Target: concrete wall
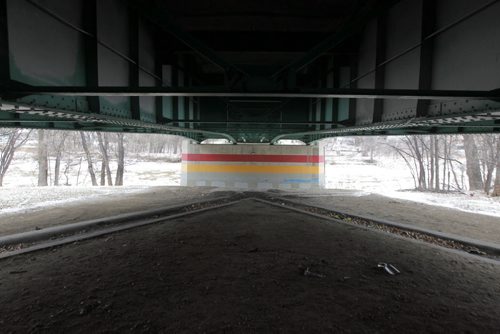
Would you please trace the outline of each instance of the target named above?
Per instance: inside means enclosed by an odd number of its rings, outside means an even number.
[[[183,149],[181,186],[212,186],[230,188],[253,189],[309,189],[320,188],[324,186],[324,156],[320,146],[290,146],[250,144],[232,145],[202,145],[185,143]]]

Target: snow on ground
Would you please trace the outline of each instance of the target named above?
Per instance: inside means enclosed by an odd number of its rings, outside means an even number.
[[[346,160],[336,160],[326,163],[326,188],[333,189],[344,189],[361,190],[371,192],[379,192],[388,189],[392,189],[397,190],[414,188],[413,180],[410,174],[404,167],[397,164],[367,163],[366,162],[352,159]]]
[[[124,181],[126,185],[139,186],[179,186],[180,184],[181,163],[171,163],[159,160],[155,161],[135,161],[125,167]]]
[[[61,175],[61,183],[69,186],[51,187],[36,187],[37,179],[37,165],[32,154],[26,152],[16,155],[4,181],[4,187],[0,188],[0,213],[4,213],[34,209],[44,206],[60,205],[69,201],[77,201],[124,193],[145,191],[152,186],[179,186],[180,182],[181,163],[171,163],[166,155],[158,155],[129,157],[125,163],[124,187],[92,187],[85,162],[72,164],[65,175]],[[355,192],[346,192],[344,196],[357,196],[372,193],[400,199],[447,207],[465,211],[496,216],[500,216],[500,198],[491,198],[480,193],[468,194],[455,193],[449,194],[416,192],[409,190],[414,188],[414,182],[404,162],[384,157],[376,157],[374,163],[370,163],[356,151],[345,151],[340,154],[331,151],[326,160],[326,189],[340,189],[359,190]],[[74,159],[79,162],[79,158]]]
[[[124,180],[124,184],[128,186],[176,186],[180,185],[180,179],[181,163],[172,163],[168,162],[169,157],[165,156],[156,155],[151,157],[145,157],[139,156],[128,159],[125,164]],[[4,187],[10,188],[14,187],[37,186],[37,180],[38,166],[32,154],[16,154],[15,159],[13,160],[4,180]],[[85,160],[80,164],[77,158],[73,158],[74,162],[68,169],[66,173],[64,163],[61,167],[60,185],[75,186],[91,186],[91,180],[87,170],[87,166]],[[49,183],[53,182],[51,173],[54,163],[52,159],[49,162]],[[93,166],[96,172],[96,176],[99,183],[99,173],[98,166]],[[113,175],[115,175],[116,165],[112,163],[111,167]]]
[[[500,198],[493,198],[477,193],[464,194],[460,193],[425,193],[413,191],[393,191],[377,192],[380,194],[388,197],[407,200],[432,205],[450,208],[468,212],[476,213],[498,217],[500,217]]]
[[[463,211],[500,217],[500,198],[492,198],[480,193],[467,192],[463,193],[436,193],[412,191],[414,187],[413,178],[403,162],[395,160],[380,158],[373,163],[366,162],[367,158],[355,155],[327,156],[326,165],[326,189],[344,189],[361,190],[365,192],[379,194],[389,197],[456,209]]]
[[[0,188],[0,214],[6,213],[21,212],[27,210],[32,210],[44,207],[58,206],[70,202],[97,199],[104,196],[145,191],[149,188],[147,186],[101,187],[84,186],[78,187],[68,187],[64,186],[56,187],[45,187],[27,186],[25,187],[4,187]]]
[[[33,158],[33,154],[22,153],[16,155],[4,180],[4,187],[0,187],[0,214],[18,212],[46,207],[57,206],[68,202],[90,200],[105,196],[145,191],[153,186],[180,186],[180,179],[181,163],[174,163],[166,162],[167,157],[159,155],[148,157],[137,156],[126,160],[124,178],[124,186],[119,187],[103,186],[93,187],[87,171],[85,161],[81,164],[76,164],[68,169],[67,178],[63,173],[64,166],[62,166],[60,182],[61,186],[37,187],[37,177],[38,167],[36,162]],[[96,174],[99,183],[99,175],[97,171]]]

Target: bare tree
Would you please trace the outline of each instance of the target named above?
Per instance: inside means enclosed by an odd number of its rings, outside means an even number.
[[[386,144],[395,150],[398,154],[405,162],[410,171],[411,174],[414,182],[414,188],[417,189],[418,187],[417,182],[417,178],[416,173],[411,163],[410,164],[410,159],[414,157],[409,154],[409,153],[402,149],[394,145]]]
[[[111,169],[110,168],[109,149],[109,137],[107,133],[106,132],[103,136],[104,141],[103,160],[105,160],[105,165],[108,185],[111,186],[113,185]]]
[[[31,131],[27,132],[23,131],[20,129],[2,129],[0,132],[0,187],[3,186],[3,181],[12,161],[12,160],[17,149],[24,145],[29,138]]]
[[[48,147],[46,138],[45,134],[45,130],[39,128],[38,133],[38,186],[48,186]]]
[[[137,134],[127,133],[124,138],[127,139],[127,155],[129,152],[138,155],[146,153],[161,154],[167,155],[168,161],[173,162],[180,161],[180,156],[182,143],[184,140],[182,137],[162,134]]]
[[[118,186],[122,186],[123,184],[124,168],[124,158],[125,154],[124,145],[124,137],[123,133],[118,133],[117,136],[117,168],[115,181],[115,185]]]
[[[494,172],[496,167],[497,161],[497,142],[500,138],[497,136],[487,134],[489,135],[480,135],[476,136],[477,141],[480,160],[480,164],[482,172],[483,178],[484,191],[487,195],[490,192],[494,178]]]
[[[466,168],[469,181],[469,190],[483,190],[484,186],[482,178],[479,158],[478,151],[473,135],[463,135],[465,155],[466,157]]]
[[[76,184],[78,187],[79,181],[81,170],[81,166],[83,158],[81,156],[80,158],[78,168],[76,180]]]
[[[493,190],[491,196],[500,196],[500,138],[497,137],[496,154],[497,158],[496,163],[496,175]]]
[[[361,153],[363,157],[369,157],[369,159],[365,162],[371,163],[375,163],[374,158],[375,150],[377,146],[377,142],[379,137],[356,137],[355,142],[357,146],[361,149]]]
[[[59,186],[60,173],[61,163],[63,150],[68,133],[67,131],[53,131],[52,142],[51,144],[53,152],[55,156],[54,171],[54,177],[53,182],[54,186]],[[64,172],[67,172],[66,168]],[[66,182],[68,184],[68,178]]]
[[[440,144],[439,137],[435,136],[435,140],[434,142],[435,144],[433,153],[431,150],[431,155],[434,159],[434,171],[435,175],[434,182],[435,180],[434,190],[439,190],[440,188],[440,176],[439,172],[440,168],[439,153]]]
[[[92,158],[90,152],[87,142],[86,134],[84,132],[80,131],[81,142],[85,153],[88,166],[88,171],[91,177],[91,181],[93,186],[98,186],[97,182],[96,177],[93,166]]]
[[[416,136],[411,137],[407,136],[405,137],[408,148],[413,152],[413,156],[415,160],[418,165],[418,173],[417,171],[418,179],[418,190],[427,190],[426,177],[426,169],[424,163],[424,145],[422,145],[422,140]]]
[[[107,176],[108,185],[112,186],[112,177],[109,162],[109,157],[108,153],[109,143],[108,138],[106,134],[104,134],[104,136],[99,132],[97,132],[97,136],[99,145],[99,149],[101,153],[102,157],[101,178],[101,186],[105,185],[105,177]]]
[[[394,144],[385,144],[395,150],[400,157],[402,157],[409,169],[414,181],[415,189],[422,191],[448,191],[451,189],[462,190],[455,169],[456,165],[460,166],[463,164],[458,160],[453,158],[451,154],[452,148],[456,148],[456,137],[452,136],[441,136],[431,135],[429,136],[408,136],[402,137],[398,140],[393,140]],[[455,186],[451,186],[451,174],[454,178]]]

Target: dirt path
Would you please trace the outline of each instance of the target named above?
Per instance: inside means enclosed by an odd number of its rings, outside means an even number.
[[[9,213],[0,215],[0,236],[53,226],[106,217],[131,212],[185,204],[189,202],[207,200],[223,196],[227,193],[208,187],[191,188],[187,187],[153,187],[140,191],[129,193],[104,195],[86,200],[79,200],[71,202],[66,202],[55,206],[39,207],[21,212]]]
[[[280,196],[306,204],[337,210],[356,215],[361,215],[416,226],[469,238],[500,244],[500,219],[496,217],[464,212],[447,208],[385,197],[380,195],[370,194],[360,195],[360,192],[344,190],[325,190],[317,192],[304,193],[282,192],[269,192]],[[184,204],[191,201],[206,200],[228,195],[226,191],[205,187],[153,187],[140,192],[108,195],[102,196],[85,201],[81,200],[43,208],[38,208],[20,213],[0,214],[0,236],[15,233],[86,220],[105,217],[130,212]]]
[[[284,194],[280,196],[306,204],[356,215],[360,215],[368,217],[406,224],[464,237],[500,244],[500,218],[496,217],[460,211],[448,208],[424,204],[416,202],[390,198],[374,194],[367,194],[361,195],[355,191],[325,191],[318,194]]]
[[[3,332],[55,332],[100,333],[109,332],[228,333],[382,332],[450,332],[493,333],[500,329],[500,266],[466,254],[460,254],[425,244],[353,226],[334,224],[288,210],[245,199],[238,205],[187,217],[160,225],[141,228],[46,251],[19,256],[0,262],[0,325]],[[401,270],[401,275],[391,276],[376,268],[377,262],[391,262]],[[306,268],[324,277],[303,276]]]

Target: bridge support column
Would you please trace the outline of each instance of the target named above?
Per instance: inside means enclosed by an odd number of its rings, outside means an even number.
[[[324,158],[323,151],[320,146],[289,146],[257,144],[223,145],[202,145],[186,143],[183,147],[181,186],[212,186],[228,188],[259,190],[272,189],[317,189],[324,187]]]

